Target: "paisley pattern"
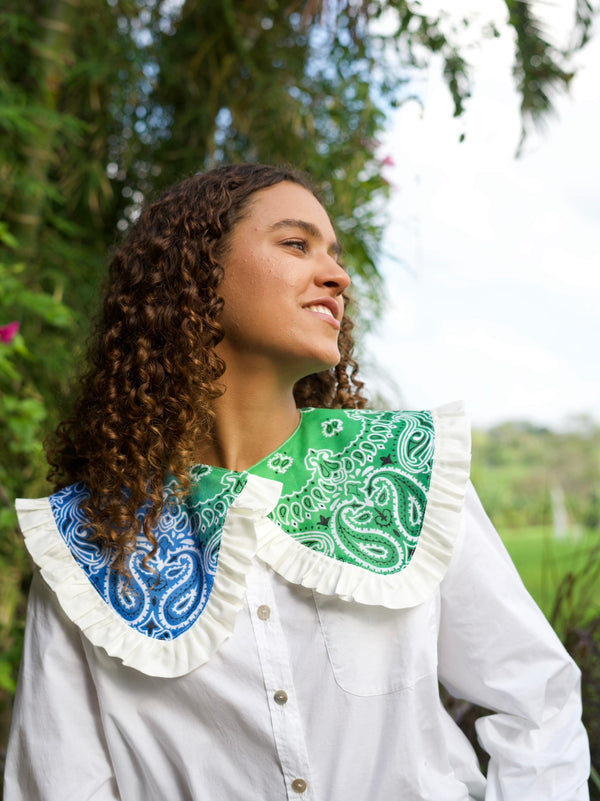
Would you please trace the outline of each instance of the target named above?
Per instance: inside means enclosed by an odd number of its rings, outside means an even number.
[[[111,567],[111,554],[92,539],[81,505],[90,495],[84,483],[72,485],[50,496],[50,503],[58,529],[73,556],[99,594],[132,628],[149,637],[160,639],[174,639],[191,627],[206,605],[212,589],[217,567],[224,518],[231,504],[244,487],[248,476],[199,466],[193,469],[192,476],[195,480],[189,497],[184,502],[168,500],[154,532],[158,543],[158,548],[145,567],[143,560],[151,550],[151,543],[143,534],[139,534],[136,550],[128,559],[130,580]],[[165,498],[170,496],[171,483],[165,489]]]
[[[393,412],[313,409],[303,411],[303,422],[297,433],[280,448],[276,466],[272,458],[250,470],[264,477],[278,478],[284,486],[280,501],[270,516],[289,534],[307,547],[333,558],[381,574],[396,574],[408,565],[417,545],[425,511],[433,464],[434,444],[434,425],[430,412]],[[288,478],[278,466],[289,462],[295,465]]]
[[[140,533],[135,552],[128,557],[129,580],[111,567],[111,554],[94,541],[81,507],[90,494],[82,482],[50,495],[50,504],[59,531],[70,552],[102,599],[135,630],[154,639],[176,639],[193,625],[205,608],[215,581],[224,522],[230,506],[246,486],[249,473],[279,482],[283,492],[269,517],[301,545],[327,557],[385,576],[402,571],[409,563],[417,547],[425,513],[433,465],[434,427],[430,412],[382,412],[378,411],[303,409],[301,426],[280,448],[243,473],[201,465],[191,468],[192,486],[188,498],[174,499],[172,482],[165,486],[165,506],[154,532],[159,546],[156,553],[143,564],[152,547],[148,539]]]

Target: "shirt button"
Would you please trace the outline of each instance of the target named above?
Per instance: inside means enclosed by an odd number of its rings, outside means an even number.
[[[284,690],[280,690],[275,692],[273,697],[276,703],[280,705],[286,704],[288,700],[288,694]]]
[[[291,786],[293,791],[299,794],[304,793],[307,788],[307,783],[304,779],[298,778],[293,781]]]
[[[267,621],[270,617],[271,611],[269,605],[260,605],[257,610],[257,614],[260,620]]]

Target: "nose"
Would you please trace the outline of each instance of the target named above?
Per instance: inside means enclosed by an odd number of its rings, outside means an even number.
[[[316,279],[316,283],[320,286],[337,290],[336,294],[340,294],[346,290],[351,284],[351,279],[346,270],[332,257],[328,256],[324,261],[317,274]]]

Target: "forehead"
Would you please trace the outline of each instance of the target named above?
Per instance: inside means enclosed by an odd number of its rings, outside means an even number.
[[[286,181],[258,191],[254,193],[247,212],[235,228],[245,225],[257,231],[268,231],[281,220],[290,219],[302,220],[316,227],[324,238],[328,240],[335,240],[335,233],[331,221],[325,209],[312,193],[300,185]]]

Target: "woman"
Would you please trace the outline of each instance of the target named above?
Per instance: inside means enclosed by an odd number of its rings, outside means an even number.
[[[367,412],[356,372],[344,294],[351,281],[338,261],[339,247],[330,219],[304,177],[261,165],[237,165],[190,178],[170,190],[144,212],[113,260],[107,296],[75,412],[60,428],[50,457],[58,490],[48,499],[18,502],[22,529],[40,571],[34,578],[6,775],[6,801],[237,799],[464,801],[483,798],[510,801],[573,801],[587,798],[588,747],[580,718],[579,673],[522,585],[468,482],[469,436],[460,405],[429,412]],[[478,736],[491,757],[486,781],[473,750],[440,703],[438,679],[452,693],[496,712],[478,721]]]

